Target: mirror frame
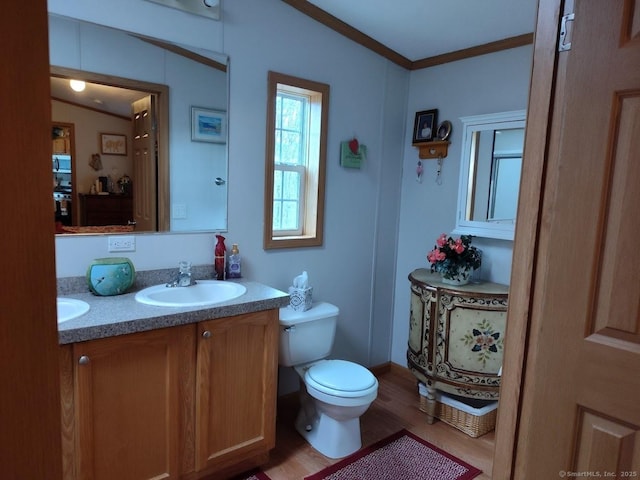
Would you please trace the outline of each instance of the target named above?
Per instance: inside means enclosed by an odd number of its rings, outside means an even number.
[[[502,129],[525,128],[526,118],[526,109],[492,114],[469,116],[460,118],[463,126],[463,144],[461,152],[461,158],[458,203],[456,219],[456,226],[453,232],[455,234],[473,235],[477,237],[513,240],[515,232],[515,218],[510,221],[494,221],[496,222],[465,220],[465,211],[473,193],[469,187],[472,162],[473,137],[475,132]]]

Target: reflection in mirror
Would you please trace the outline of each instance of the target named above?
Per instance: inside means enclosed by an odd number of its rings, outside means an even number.
[[[212,135],[196,130],[192,120],[192,106],[219,116],[215,120],[226,122],[228,101],[227,56],[200,49],[193,51],[171,44],[84,22],[51,15],[49,19],[50,43],[50,60],[52,67],[52,120],[75,126],[72,193],[69,201],[73,224],[62,233],[80,233],[109,232],[110,227],[119,227],[128,215],[135,222],[134,232],[161,231],[182,232],[197,231],[224,231],[227,227],[227,163],[226,126],[222,124],[224,135]],[[133,201],[132,213],[105,217],[104,211],[121,204],[122,194],[129,194]],[[75,93],[68,87],[71,78],[87,81],[85,92]],[[110,140],[124,140],[122,148],[112,149],[105,143]],[[148,112],[149,122],[137,131]],[[107,192],[96,192],[103,182]],[[140,144],[136,138],[147,138],[147,143]],[[147,162],[138,161],[146,155]]]
[[[462,118],[464,141],[462,152],[460,186],[457,223],[455,233],[468,234],[491,238],[513,239],[518,197],[524,140],[525,110]]]

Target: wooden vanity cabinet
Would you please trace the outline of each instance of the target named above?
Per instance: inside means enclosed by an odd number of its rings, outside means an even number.
[[[198,330],[196,400],[196,471],[213,472],[238,463],[249,458],[267,454],[275,445],[275,423],[277,391],[278,345],[278,309],[199,323]]]
[[[411,289],[409,335],[407,354],[408,367],[417,379],[427,387],[427,422],[432,423],[436,405],[435,394],[437,390],[471,399],[494,400],[499,398],[500,378],[498,374],[502,364],[508,300],[508,286],[489,282],[459,286],[448,285],[441,282],[439,275],[430,273],[427,269],[417,269],[410,274]]]
[[[83,342],[61,347],[61,376],[63,467],[65,480],[103,479],[136,480],[156,478],[193,480],[205,477],[243,462],[257,464],[268,460],[268,453],[275,445],[275,413],[277,389],[278,310],[274,309],[186,325]]]
[[[180,470],[180,443],[184,438],[182,415],[186,408],[184,390],[191,383],[184,365],[189,365],[193,344],[193,329],[188,326],[162,329],[83,342],[63,347],[62,382],[64,479],[129,479],[134,480],[155,478],[178,479]]]

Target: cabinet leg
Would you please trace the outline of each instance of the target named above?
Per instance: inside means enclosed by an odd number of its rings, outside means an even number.
[[[426,406],[427,424],[433,424],[435,419],[436,403],[435,392],[436,394],[436,389],[430,386],[426,386]]]

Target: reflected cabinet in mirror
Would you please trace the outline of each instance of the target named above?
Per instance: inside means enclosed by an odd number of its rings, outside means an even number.
[[[463,126],[463,141],[457,219],[454,233],[474,235],[482,237],[513,240],[518,199],[524,142],[526,110],[465,117],[461,118]]]
[[[72,173],[67,182],[54,172],[54,188],[68,187],[63,205],[70,214],[64,224],[56,223],[56,231],[63,234],[80,233],[225,231],[227,227],[227,176],[228,168],[226,126],[228,111],[227,56],[200,49],[194,50],[125,32],[50,14],[49,21],[52,105],[52,124],[73,125],[73,155],[68,165]],[[85,86],[80,92],[72,89],[70,80],[82,80]]]

